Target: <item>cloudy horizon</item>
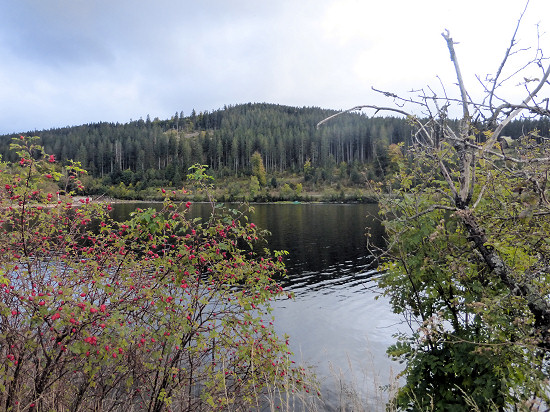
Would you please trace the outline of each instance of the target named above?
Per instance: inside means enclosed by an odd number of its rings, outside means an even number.
[[[457,50],[467,85],[473,89],[480,86],[475,76],[496,72],[525,3],[512,0],[464,1],[460,2],[435,0],[376,2],[368,0],[316,0],[264,2],[207,0],[202,2],[163,0],[158,1],[10,0],[0,4],[0,135],[107,121],[123,123],[145,117],[170,118],[175,112],[210,111],[239,103],[260,102],[297,106],[314,106],[338,110],[368,103],[391,105],[392,101],[373,91],[372,87],[402,94],[414,88],[440,87],[440,81],[452,86],[456,79],[441,32],[447,28],[458,43]],[[550,4],[544,0],[531,0],[518,37],[520,47],[535,47],[539,35],[542,49],[549,44],[550,34],[545,32],[544,15],[550,15]],[[518,57],[529,59],[530,49]]]

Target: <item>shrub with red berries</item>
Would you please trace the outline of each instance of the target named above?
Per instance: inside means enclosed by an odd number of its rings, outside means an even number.
[[[285,272],[278,254],[258,256],[253,245],[263,234],[254,224],[247,224],[241,213],[212,205],[212,216],[207,220],[190,219],[189,204],[174,203],[167,192],[162,211],[137,209],[128,221],[116,222],[109,215],[110,205],[85,200],[76,202],[71,196],[44,190],[44,182],[63,178],[55,158],[44,153],[35,138],[16,139],[11,147],[19,153],[21,162],[0,165],[0,317],[0,410],[115,410],[130,409],[163,410],[246,409],[266,385],[281,387],[293,379],[303,379],[303,372],[291,366],[286,339],[275,335],[269,311],[269,300],[285,295],[275,279]],[[197,166],[191,176],[200,185],[204,180],[204,168]]]

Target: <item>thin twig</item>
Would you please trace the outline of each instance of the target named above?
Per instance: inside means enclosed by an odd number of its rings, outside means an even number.
[[[497,85],[498,79],[500,76],[510,54],[510,53],[515,45],[515,39],[520,26],[520,24],[529,4],[529,0],[527,0],[524,9],[519,18],[514,32],[510,41],[510,45],[507,49],[504,57],[502,61],[492,82],[493,84],[492,88],[489,94],[489,106],[492,106],[492,101],[494,94],[495,90],[498,86]]]

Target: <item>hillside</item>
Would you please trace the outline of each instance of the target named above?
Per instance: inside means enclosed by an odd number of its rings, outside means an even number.
[[[93,179],[86,183],[90,193],[107,193],[115,187],[127,188],[122,197],[145,197],[138,193],[151,187],[167,186],[176,187],[183,185],[189,166],[198,163],[208,165],[210,172],[218,179],[234,181],[250,179],[252,154],[257,151],[261,154],[268,180],[274,188],[287,180],[293,190],[298,183],[303,183],[305,189],[316,191],[321,186],[362,186],[366,180],[383,178],[388,163],[387,150],[389,144],[402,142],[409,143],[410,129],[404,119],[392,117],[368,117],[362,114],[344,114],[318,129],[315,124],[336,111],[310,107],[294,107],[263,103],[255,104],[250,103],[225,107],[211,112],[192,113],[188,116],[178,112],[170,119],[163,120],[146,118],[126,123],[99,123],[31,132],[26,134],[41,136],[46,152],[54,154],[61,163],[69,159],[79,161]],[[9,144],[12,136],[0,136],[0,152],[4,159],[14,160],[14,154],[9,152]],[[519,135],[523,127],[520,121],[509,126],[509,135]],[[548,133],[548,125],[542,125],[543,133]]]

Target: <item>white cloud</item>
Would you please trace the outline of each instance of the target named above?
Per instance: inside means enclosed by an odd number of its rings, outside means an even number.
[[[122,122],[145,115],[168,117],[176,111],[213,110],[228,104],[256,101],[335,108],[346,108],[357,104],[382,101],[381,96],[371,90],[371,86],[400,93],[429,85],[439,90],[439,75],[451,90],[455,76],[441,32],[447,27],[454,39],[460,42],[456,47],[467,84],[472,90],[480,87],[474,75],[496,71],[523,6],[518,0],[454,1],[428,0],[397,0],[382,2],[367,0],[284,0],[273,2],[207,0],[200,2],[165,0],[154,2],[123,0],[114,1],[54,0],[20,0],[0,3],[0,133],[77,124],[102,120]],[[550,4],[545,0],[532,0],[519,37],[522,46],[536,44],[536,23],[550,13]],[[545,34],[541,39],[548,50],[550,34]]]

